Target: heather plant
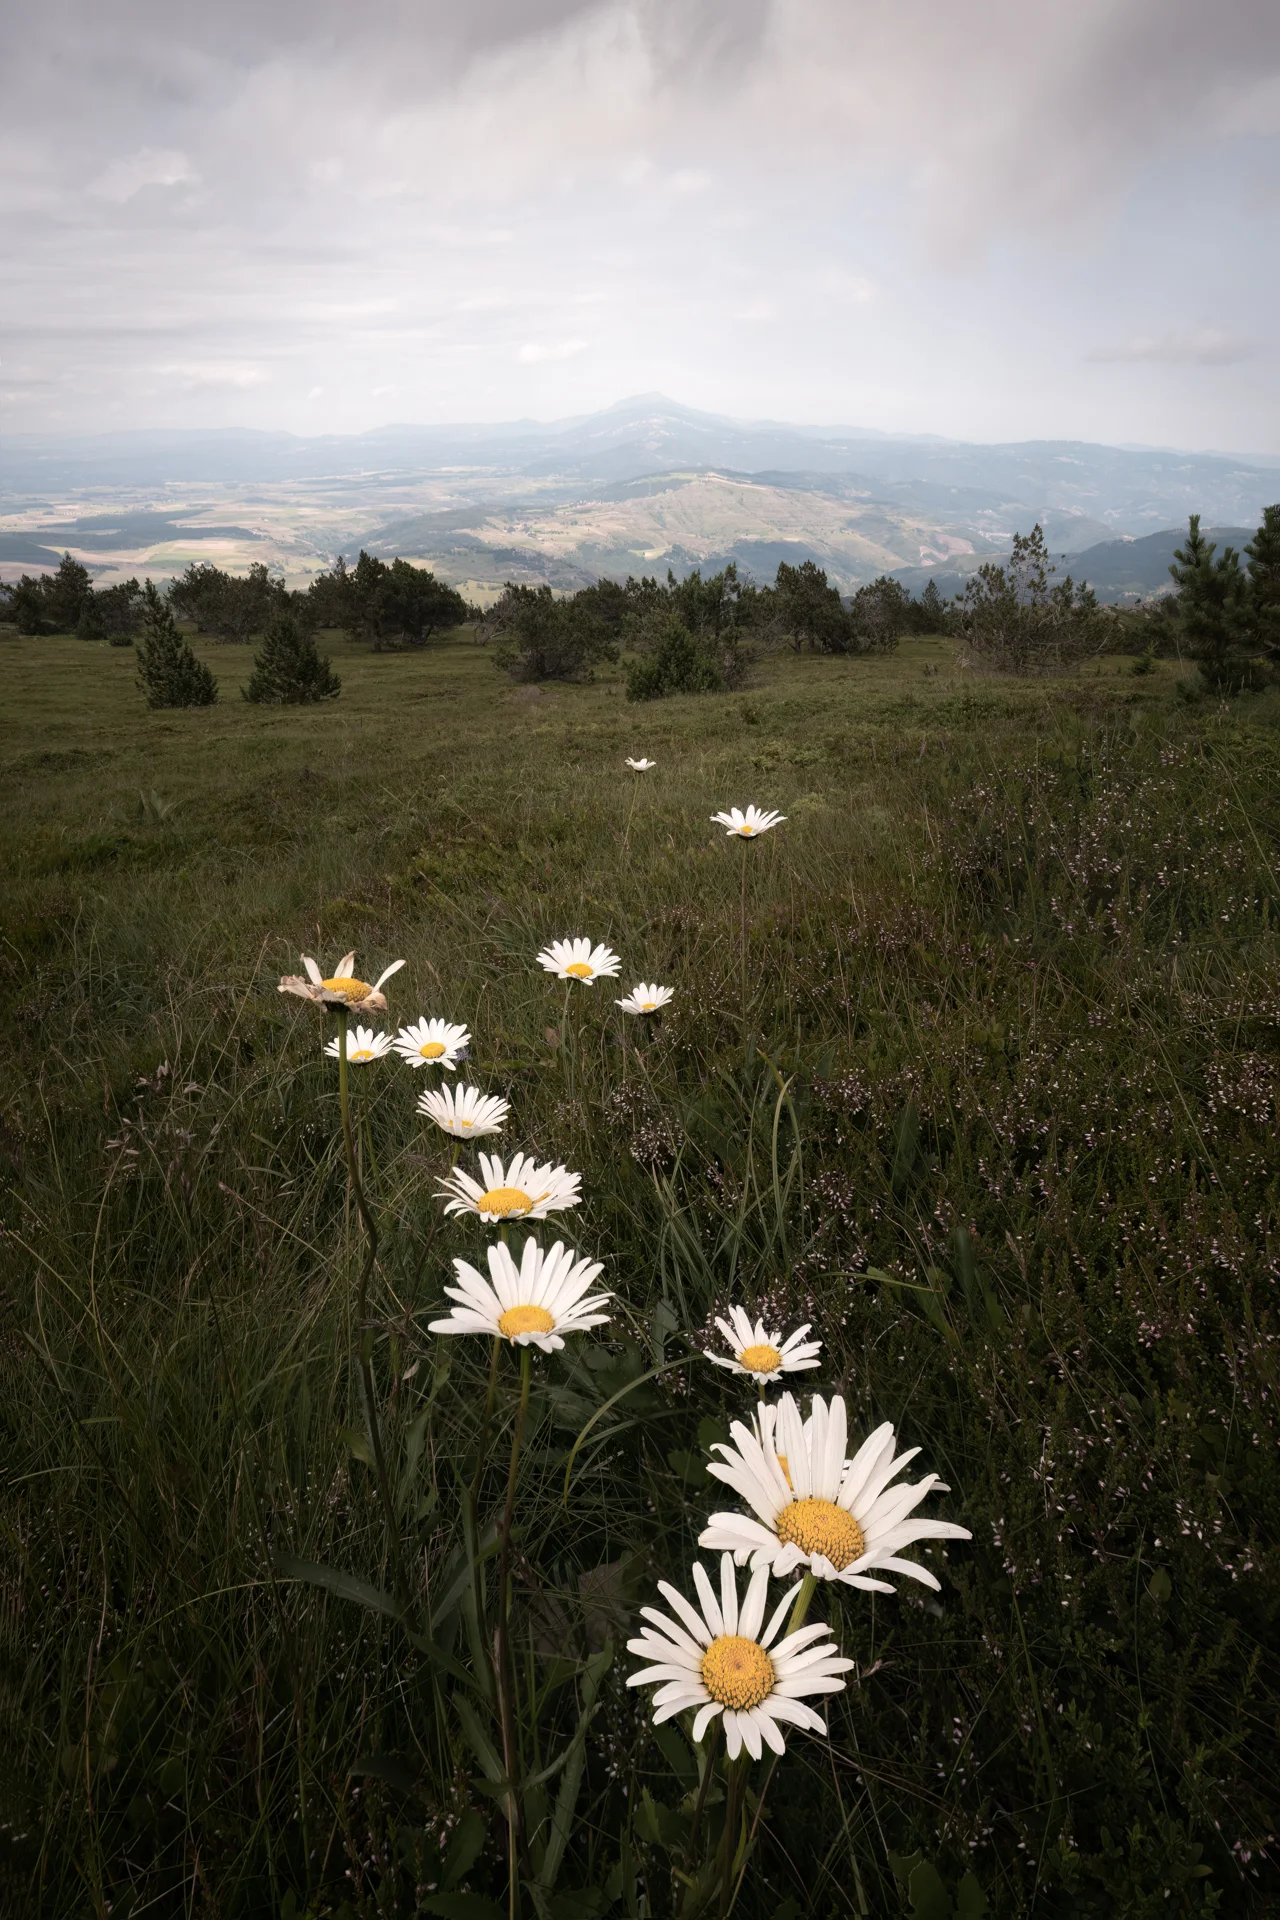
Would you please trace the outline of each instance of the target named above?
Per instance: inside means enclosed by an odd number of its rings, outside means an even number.
[[[217,758],[40,648],[58,727],[16,780],[2,1321],[9,1537],[2,1898],[14,1909],[471,1915],[1265,1913],[1275,1904],[1276,1516],[1274,1150],[1280,1008],[1273,848],[1280,787],[1267,705],[1177,707],[1160,677],[982,681],[906,641],[894,660],[767,662],[750,717],[694,699],[650,709],[640,810],[617,681],[494,712],[491,669],[464,647],[412,662],[451,726],[437,741],[402,726],[402,664],[343,655],[344,697],[267,732],[237,705],[220,715]],[[808,1417],[922,1448],[911,1478],[942,1477],[911,1515],[965,1528],[905,1548],[938,1584],[891,1571],[894,1593],[816,1577],[825,1730],[731,1760],[711,1682],[748,1714],[799,1599],[776,1562],[806,1543],[783,1517]],[[609,1318],[547,1350],[438,1326],[557,1241],[600,1268]],[[745,1639],[696,1683],[711,1693],[658,1720],[629,1642],[701,1613],[709,1639]],[[757,1632],[754,1568],[721,1561],[759,1438],[774,1506],[750,1504],[772,1604]],[[276,986],[319,919],[326,951],[403,955],[406,964],[357,992],[351,962]],[[707,816],[753,792],[786,821],[734,848]],[[176,806],[164,825],[136,822],[140,767]]]

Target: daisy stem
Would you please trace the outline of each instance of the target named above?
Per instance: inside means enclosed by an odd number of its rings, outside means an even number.
[[[560,1033],[560,1040],[563,1068],[567,1081],[569,1097],[573,1098],[573,1062],[569,1031],[569,1012],[571,985],[566,983]]]
[[[509,1807],[509,1881],[510,1913],[514,1917],[518,1910],[520,1827],[519,1758],[515,1717],[515,1687],[508,1632],[510,1548],[519,1455],[528,1408],[531,1380],[531,1352],[528,1345],[520,1346],[520,1398],[512,1438],[506,1497],[500,1544],[495,1649],[495,1678],[498,1692],[504,1763],[508,1785]]]
[[[742,837],[742,849],[740,901],[741,984],[740,988],[741,1016],[744,1033],[746,1027],[747,993],[747,839]]]
[[[716,1747],[720,1730],[720,1721],[718,1716],[707,1731],[702,1776],[692,1816],[683,1862],[686,1875],[692,1875],[695,1857],[695,1847],[709,1789],[715,1774]]]
[[[763,1783],[760,1788],[751,1827],[747,1835],[737,1877],[729,1903],[721,1912],[726,1916],[731,1913],[742,1887],[760,1823],[765,1809],[766,1797],[776,1770],[779,1756],[775,1753],[770,1759]],[[816,1586],[816,1576],[807,1572],[802,1580],[787,1628],[788,1635],[802,1627]]]
[[[816,1576],[810,1572],[806,1572],[800,1586],[787,1628],[787,1634],[797,1631],[803,1624],[816,1587]]]
[[[624,852],[629,848],[629,837],[640,784],[640,778],[638,774],[633,779],[633,794],[624,836]]]
[[[745,1748],[736,1759],[728,1763],[726,1771],[726,1802],[725,1823],[719,1850],[718,1878],[720,1891],[719,1912],[722,1920],[726,1920],[736,1895],[734,1872],[738,1848],[738,1832],[741,1822],[742,1804],[751,1758]]]
[[[387,1531],[397,1601],[403,1619],[412,1628],[417,1628],[403,1567],[400,1534],[386,1466],[366,1324],[368,1313],[368,1288],[378,1251],[378,1233],[360,1181],[353,1133],[348,1076],[348,1017],[346,1007],[339,1009],[339,1091],[342,1131],[350,1188],[365,1232],[366,1246],[358,1280],[356,1312],[356,1345],[377,1482]]]

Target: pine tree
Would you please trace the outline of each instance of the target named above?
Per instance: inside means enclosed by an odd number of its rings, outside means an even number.
[[[281,610],[268,621],[248,686],[242,690],[244,700],[265,704],[305,704],[337,697],[342,682],[332,671],[329,657],[319,655],[313,635],[305,630],[294,613]]]
[[[1264,507],[1262,521],[1253,540],[1245,547],[1250,585],[1251,616],[1256,642],[1262,651],[1272,660],[1280,660],[1280,503]]]
[[[206,706],[217,702],[217,681],[211,671],[198,660],[178,630],[172,612],[149,578],[145,583],[142,632],[138,647],[139,685],[151,708]]]
[[[919,603],[920,631],[932,634],[942,634],[948,631],[948,609],[935,581],[932,577],[927,584]]]
[[[91,589],[85,595],[81,603],[76,629],[77,637],[83,640],[100,641],[107,639],[107,628],[99,598]]]
[[[1200,515],[1191,515],[1185,545],[1176,551],[1170,573],[1179,586],[1178,607],[1179,621],[1188,649],[1209,686],[1221,692],[1238,692],[1256,679],[1254,637],[1251,629],[1248,578],[1240,566],[1238,553],[1228,545],[1217,558],[1215,545],[1200,533]]]

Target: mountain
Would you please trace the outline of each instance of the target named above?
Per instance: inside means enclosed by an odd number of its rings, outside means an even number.
[[[991,445],[761,421],[741,421],[692,409],[657,394],[644,394],[589,415],[554,422],[466,423],[436,426],[391,426],[362,434],[307,437],[242,429],[149,431],[78,436],[9,435],[0,444],[0,492],[20,496],[93,488],[136,489],[178,485],[357,482],[366,488],[454,470],[502,483],[492,489],[509,499],[523,482],[539,497],[567,498],[599,487],[689,468],[728,470],[853,495],[946,522],[983,515],[998,536],[1056,515],[1053,539],[1068,549],[1088,544],[1104,532],[1145,534],[1198,512],[1221,523],[1256,522],[1261,505],[1280,494],[1278,466],[1228,455],[1111,447],[1082,442],[1046,441]]]

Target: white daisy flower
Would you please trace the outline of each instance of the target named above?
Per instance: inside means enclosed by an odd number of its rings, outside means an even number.
[[[501,1098],[483,1094],[474,1087],[457,1085],[424,1092],[418,1100],[417,1110],[434,1121],[443,1130],[459,1138],[471,1138],[501,1131],[509,1113],[509,1103]]]
[[[721,1556],[719,1599],[703,1566],[695,1561],[692,1576],[702,1611],[670,1584],[660,1581],[659,1590],[679,1619],[647,1607],[640,1614],[651,1624],[627,1644],[628,1650],[652,1663],[628,1677],[628,1686],[660,1684],[652,1699],[654,1725],[694,1707],[693,1740],[700,1743],[713,1717],[722,1713],[729,1759],[733,1760],[745,1746],[752,1759],[760,1758],[765,1743],[779,1756],[785,1751],[784,1725],[825,1734],[825,1723],[804,1697],[841,1692],[854,1661],[839,1655],[826,1623],[811,1624],[776,1640],[797,1589],[787,1591],[764,1626],[769,1570],[764,1565],[754,1573],[739,1608],[732,1554]]]
[[[635,759],[628,757],[625,762],[630,768],[638,772],[652,769],[658,763],[645,757]]]
[[[940,1583],[926,1567],[899,1556],[899,1550],[920,1539],[970,1539],[968,1530],[949,1522],[909,1517],[932,1489],[947,1490],[935,1474],[891,1488],[890,1483],[920,1451],[914,1448],[896,1457],[892,1424],[884,1423],[869,1436],[852,1459],[845,1459],[846,1409],[842,1397],[813,1395],[810,1418],[803,1421],[793,1395],[785,1393],[775,1409],[763,1408],[754,1429],[736,1421],[730,1427],[732,1445],[718,1444],[711,1450],[724,1458],[710,1462],[707,1471],[733,1488],[755,1514],[714,1513],[698,1541],[701,1547],[732,1552],[740,1565],[769,1566],[778,1578],[804,1566],[816,1576],[870,1591],[893,1592],[892,1585],[870,1576],[877,1570],[908,1575],[937,1590]]]
[[[592,985],[597,977],[615,976],[620,970],[620,959],[606,946],[599,944],[593,946],[589,938],[579,938],[554,941],[537,955],[539,965],[563,979],[575,979],[586,985]]]
[[[289,976],[281,978],[278,990],[324,1005],[343,1006],[370,1011],[385,1011],[388,1003],[380,990],[387,980],[407,963],[398,959],[385,969],[372,985],[355,977],[353,972],[355,955],[353,950],[344,956],[332,977],[325,978],[314,958],[305,954],[301,956],[307,977]]]
[[[537,1165],[531,1156],[517,1154],[505,1169],[501,1159],[482,1153],[478,1156],[484,1184],[455,1167],[440,1183],[440,1197],[446,1199],[446,1214],[475,1213],[488,1222],[518,1218],[541,1219],[551,1211],[579,1205],[581,1174],[568,1172],[563,1166]]]
[[[526,1239],[519,1268],[505,1243],[488,1247],[489,1280],[463,1259],[453,1260],[458,1286],[445,1288],[446,1295],[457,1303],[447,1318],[429,1323],[429,1331],[441,1334],[478,1333],[504,1338],[516,1346],[535,1345],[548,1354],[564,1347],[564,1335],[584,1331],[609,1321],[609,1313],[596,1311],[613,1296],[608,1293],[589,1295],[589,1289],[602,1270],[601,1263],[583,1259],[558,1242],[545,1254],[532,1236]]]
[[[469,1047],[471,1038],[469,1031],[464,1025],[453,1024],[437,1018],[423,1019],[398,1031],[393,1043],[397,1052],[414,1068],[435,1064],[450,1072],[456,1070],[460,1054]]]
[[[809,1369],[820,1365],[821,1341],[804,1342],[811,1326],[807,1322],[784,1339],[781,1333],[768,1333],[762,1320],[753,1323],[742,1307],[734,1305],[728,1309],[728,1319],[717,1318],[716,1323],[731,1351],[731,1357],[704,1350],[704,1355],[715,1364],[739,1375],[747,1375],[763,1383],[775,1382],[786,1372]]]
[[[346,1036],[346,1056],[349,1063],[363,1063],[386,1056],[391,1047],[391,1040],[387,1034],[357,1025],[354,1030],[348,1029]],[[339,1059],[341,1052],[339,1037],[335,1035],[323,1049],[326,1055]]]
[[[714,814],[711,818],[713,822],[724,825],[728,834],[746,838],[754,837],[767,831],[787,818],[776,811],[762,810],[750,804],[744,812],[736,807]]]
[[[654,984],[639,983],[626,997],[618,999],[615,1003],[625,1012],[635,1015],[645,1015],[657,1012],[669,1005],[674,996],[674,990]]]

